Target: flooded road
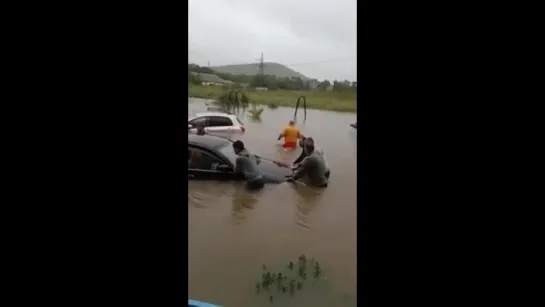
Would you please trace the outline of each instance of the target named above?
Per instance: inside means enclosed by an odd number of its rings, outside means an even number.
[[[300,184],[290,184],[266,185],[264,189],[256,193],[250,193],[244,190],[243,183],[204,181],[189,181],[188,231],[189,275],[189,298],[210,302],[229,307],[286,306],[356,306],[356,277],[357,273],[356,240],[356,184],[357,131],[348,125],[357,121],[355,114],[307,110],[307,120],[303,123],[304,113],[299,108],[297,125],[304,135],[313,137],[318,147],[324,150],[331,170],[330,185],[325,189],[316,189]],[[249,151],[267,158],[289,162],[295,160],[300,152],[286,152],[278,146],[277,136],[293,117],[294,108],[278,108],[273,110],[266,107],[258,123],[243,115],[238,115],[246,128],[246,133],[241,137]],[[305,282],[305,287],[291,298],[289,294],[274,294],[274,303],[270,304],[267,293],[256,294],[255,283],[261,280],[263,263],[273,270],[283,270],[291,260],[295,262],[300,254],[319,261],[324,274],[312,287],[312,281]],[[189,99],[189,115],[207,110],[202,99]]]

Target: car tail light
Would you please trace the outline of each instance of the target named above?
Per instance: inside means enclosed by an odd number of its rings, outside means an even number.
[[[242,133],[245,133],[245,128],[242,126],[240,126]]]

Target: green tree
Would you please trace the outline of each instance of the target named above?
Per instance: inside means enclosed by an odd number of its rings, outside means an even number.
[[[323,81],[318,83],[318,89],[323,90],[321,91],[325,91],[331,86],[331,82],[327,79]]]

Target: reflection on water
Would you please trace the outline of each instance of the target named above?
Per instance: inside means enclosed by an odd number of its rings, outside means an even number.
[[[319,189],[307,186],[307,185],[299,183],[293,184],[293,188],[297,195],[298,196],[294,199],[298,210],[296,215],[297,217],[297,224],[302,227],[309,229],[313,228],[312,227],[311,220],[309,219],[309,215],[311,211],[319,204],[322,193],[324,193],[325,189]]]
[[[276,153],[274,157],[271,158],[275,159],[275,160],[289,164],[295,160],[296,160],[298,156],[302,153],[302,149],[301,148],[293,149],[287,149],[282,147],[282,144],[279,140],[277,145],[276,143]]]
[[[225,306],[271,306],[267,299],[255,294],[254,284],[260,277],[262,264],[283,265],[301,254],[319,259],[328,280],[315,288],[307,287],[304,294],[289,298],[275,297],[275,306],[356,306],[356,130],[348,125],[356,120],[354,114],[347,114],[308,110],[306,122],[297,124],[303,133],[314,138],[318,147],[325,151],[331,171],[331,182],[327,189],[318,189],[299,183],[268,184],[262,191],[246,191],[242,182],[190,181],[188,185],[189,247],[189,296],[195,299],[213,302]],[[293,109],[279,108],[273,110],[265,109],[260,123],[254,122],[243,116],[239,116],[248,130],[241,138],[250,151],[261,156],[289,163],[297,158],[302,150],[286,151],[279,145],[278,134],[293,116]],[[201,102],[194,102],[190,99],[189,114],[205,111],[207,107]]]
[[[258,196],[262,191],[248,191],[245,187],[243,183],[235,183],[235,190],[233,194],[232,201],[232,205],[233,221],[237,224],[244,221],[246,211],[253,209],[258,202]]]

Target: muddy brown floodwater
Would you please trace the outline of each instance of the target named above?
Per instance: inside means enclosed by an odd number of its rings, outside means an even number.
[[[356,248],[357,176],[356,169],[357,157],[356,130],[348,125],[356,121],[356,114],[311,110],[307,110],[307,120],[303,123],[304,113],[299,109],[297,117],[297,125],[304,134],[314,138],[318,147],[324,150],[331,170],[330,184],[328,188],[320,190],[300,184],[288,184],[268,185],[257,193],[245,192],[242,183],[206,181],[189,181],[188,230],[189,275],[188,280],[190,298],[209,302],[228,307],[291,306],[356,306],[356,283],[357,261]],[[320,262],[323,272],[323,278],[314,284],[304,284],[304,288],[293,296],[273,293],[275,302],[270,304],[267,293],[256,294],[255,283],[261,280],[262,264],[273,270],[282,270],[291,261],[295,261],[301,253]],[[289,154],[278,147],[277,137],[281,130],[293,116],[294,108],[265,109],[260,122],[254,122],[244,115],[239,115],[247,130],[241,138],[249,150],[264,157],[292,162],[300,151]],[[189,115],[207,110],[203,100],[189,98]]]

